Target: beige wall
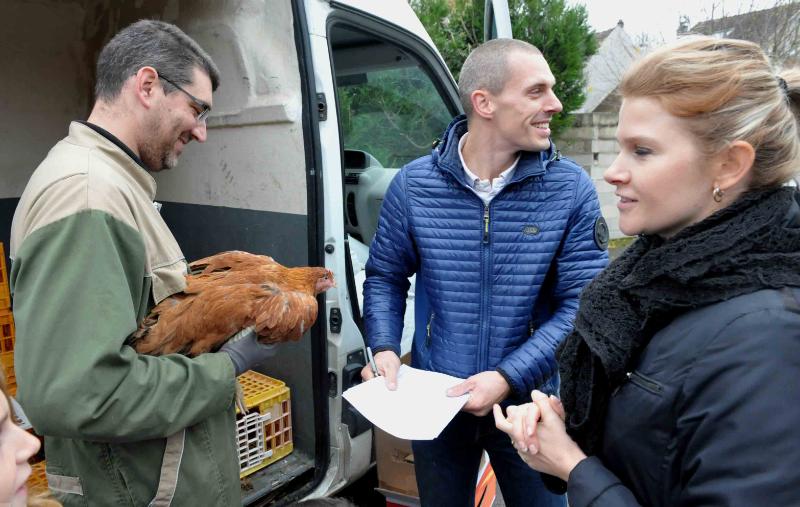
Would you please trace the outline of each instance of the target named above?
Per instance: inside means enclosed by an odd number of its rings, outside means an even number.
[[[94,66],[101,47],[121,28],[143,17],[175,22],[206,49],[221,69],[221,86],[214,96],[214,108],[208,120],[209,138],[205,144],[191,143],[174,170],[156,174],[160,200],[307,215],[305,150],[302,127],[302,98],[290,3],[283,0],[142,0],[135,2],[115,2],[111,0],[1,0],[0,9],[0,127],[0,199],[20,197],[30,175],[54,144],[67,135],[69,121],[87,118],[93,103]]]
[[[608,223],[611,239],[625,237],[619,229],[619,215],[616,205],[617,199],[614,195],[615,187],[603,181],[603,172],[609,167],[616,157],[619,150],[618,144],[615,138],[618,116],[616,111],[605,113],[593,113],[575,114],[575,120],[572,127],[562,135],[557,145],[563,154],[573,159],[590,173],[598,194],[602,213]]]
[[[0,5],[0,59],[3,77],[0,81],[0,192],[0,198],[19,197],[31,173],[55,142],[66,135],[69,121],[78,118],[85,118],[88,112],[91,90],[91,81],[84,21],[85,10],[74,2],[29,2],[4,0]]]

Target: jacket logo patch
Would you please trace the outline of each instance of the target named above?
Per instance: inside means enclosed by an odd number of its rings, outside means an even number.
[[[539,226],[534,224],[535,225],[527,225],[522,228],[522,234],[526,236],[534,236],[539,234],[540,230]]]
[[[606,222],[604,218],[601,216],[596,219],[594,230],[594,237],[595,243],[598,249],[603,250],[607,250],[609,241],[609,230]]]

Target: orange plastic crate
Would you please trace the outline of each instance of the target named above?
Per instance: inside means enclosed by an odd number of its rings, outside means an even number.
[[[8,310],[11,308],[11,304],[7,269],[6,268],[5,253],[2,242],[0,242],[0,310]]]
[[[6,378],[6,385],[11,396],[15,396],[17,386],[14,367],[14,360],[13,351],[9,352],[4,352],[0,353],[0,364],[5,372]]]
[[[30,495],[34,495],[38,493],[41,493],[49,489],[48,483],[46,477],[46,463],[45,460],[32,464],[32,472],[26,483]]]
[[[4,310],[0,309],[0,352],[10,352],[14,350],[15,334],[15,326],[12,312],[6,309]]]
[[[242,478],[275,462],[291,453],[293,449],[290,390],[283,382],[253,371],[248,371],[236,378],[243,389],[247,414],[237,414],[237,440],[240,465],[240,477]]]

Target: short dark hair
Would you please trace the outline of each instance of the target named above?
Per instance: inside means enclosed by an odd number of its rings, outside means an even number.
[[[219,86],[219,71],[210,56],[192,39],[176,26],[165,22],[154,20],[140,20],[119,31],[102,49],[97,62],[95,92],[96,99],[113,100],[118,96],[125,82],[141,68],[145,66],[151,66],[179,85],[192,84],[194,67],[206,72],[211,81],[213,91]]]
[[[542,54],[538,48],[524,41],[513,39],[494,39],[480,45],[473,49],[466,59],[461,69],[458,85],[460,99],[465,112],[468,117],[472,116],[473,108],[470,95],[477,90],[485,90],[496,95],[502,91],[508,79],[508,66],[507,58],[510,53],[515,51],[526,52],[538,55]]]

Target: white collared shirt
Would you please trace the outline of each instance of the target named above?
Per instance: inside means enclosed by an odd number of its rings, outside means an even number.
[[[471,184],[470,189],[488,206],[491,201],[506,185],[510,180],[519,161],[520,157],[519,155],[509,167],[496,177],[490,181],[487,179],[482,180],[471,171],[465,162],[463,155],[463,148],[466,139],[469,134],[467,131],[461,138],[458,145],[458,151],[461,163],[468,180]]]

